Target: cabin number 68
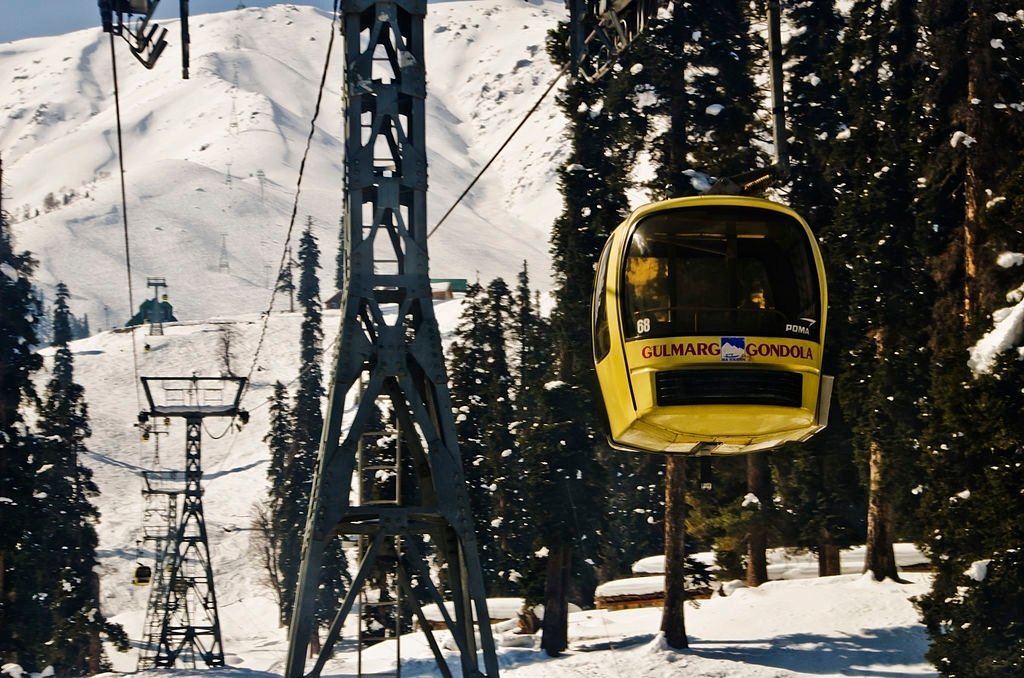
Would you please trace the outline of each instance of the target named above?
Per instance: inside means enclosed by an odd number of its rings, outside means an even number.
[[[641,318],[637,320],[637,334],[645,334],[649,332],[651,328],[651,322],[650,318]]]

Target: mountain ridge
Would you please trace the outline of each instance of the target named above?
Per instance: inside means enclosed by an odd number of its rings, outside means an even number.
[[[116,45],[121,106],[133,295],[128,294],[109,51],[99,27],[55,37],[20,40],[0,46],[0,83],[10,84],[0,101],[0,114],[7,118],[0,135],[5,167],[5,207],[12,216],[17,248],[32,251],[39,262],[36,280],[49,297],[59,280],[70,286],[74,313],[88,313],[94,330],[122,325],[148,294],[146,276],[165,276],[177,317],[192,319],[265,310],[287,238],[294,248],[298,232],[287,233],[298,173],[328,44],[331,16],[310,6],[277,5],[192,17],[192,78],[181,81],[175,45],[170,45],[152,72],[135,63],[119,40]],[[561,3],[505,1],[430,3],[425,26],[427,73],[428,228],[434,225],[523,116],[556,73],[543,49],[545,34],[565,12]],[[526,260],[536,288],[550,290],[549,230],[562,205],[554,177],[566,151],[560,139],[565,122],[549,96],[500,158],[430,241],[431,273],[437,277],[514,277]],[[343,41],[336,36],[322,106],[303,180],[295,230],[311,215],[326,265],[320,276],[327,297],[334,281],[333,263],[342,211],[343,161],[342,110]],[[225,248],[229,271],[220,265]],[[164,22],[173,37],[176,22]]]

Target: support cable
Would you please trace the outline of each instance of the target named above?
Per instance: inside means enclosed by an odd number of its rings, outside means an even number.
[[[492,156],[436,224],[427,232],[427,238],[431,237],[434,233],[445,221],[455,208],[463,199],[511,141],[531,116],[535,113],[539,106],[570,67],[571,61],[563,67],[549,84],[545,90],[524,117]]]
[[[110,33],[111,60],[113,77],[118,155],[120,174],[121,208],[122,213],[124,244],[129,310],[129,314],[133,314],[135,308],[133,291],[126,190],[123,145],[123,141],[117,72],[115,41],[114,34]],[[141,402],[138,356],[135,338],[136,326],[132,326],[131,331],[132,357],[137,409],[141,411]]]

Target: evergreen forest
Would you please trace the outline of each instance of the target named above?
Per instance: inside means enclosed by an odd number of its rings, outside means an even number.
[[[686,552],[714,548],[720,576],[766,582],[764,550],[772,546],[799,546],[817,553],[821,575],[838,574],[838,549],[866,542],[866,569],[878,580],[900,580],[891,544],[904,540],[922,545],[936,574],[934,590],[916,602],[932,641],[928,657],[943,676],[1009,676],[1024,672],[1020,526],[1012,517],[1024,509],[1020,326],[993,332],[1021,303],[1022,201],[1018,194],[1024,157],[1024,13],[1000,2],[783,2],[791,176],[766,196],[793,206],[807,218],[824,252],[830,288],[825,371],[837,377],[828,429],[808,442],[740,459],[715,459],[712,490],[701,489],[696,464],[680,459],[612,451],[604,441],[604,421],[591,362],[589,320],[595,262],[608,235],[644,194],[650,200],[700,194],[710,182],[770,164],[770,118],[765,101],[764,3],[671,3],[602,80],[567,83],[557,100],[567,120],[568,159],[559,175],[565,209],[552,228],[551,251],[556,277],[554,309],[544,318],[530,304],[525,270],[514,293],[501,278],[472,285],[451,352],[451,383],[460,429],[460,443],[492,592],[556,604],[562,596],[590,604],[595,583],[618,577],[639,557],[665,551],[683,535],[678,515],[685,515]],[[674,646],[686,646],[683,613],[666,604],[662,631]],[[544,619],[544,648],[554,654],[566,647],[557,623]],[[549,54],[560,64],[568,60],[565,31],[550,35]],[[978,342],[1003,337],[1004,350],[982,361]],[[545,590],[522,590],[516,579],[525,568],[545,575],[522,580]]]

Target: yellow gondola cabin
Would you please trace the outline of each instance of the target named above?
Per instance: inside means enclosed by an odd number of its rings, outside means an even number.
[[[618,449],[667,453],[736,454],[772,449],[788,441],[804,441],[826,425],[833,378],[821,375],[827,301],[824,268],[818,246],[806,222],[789,207],[758,198],[722,195],[706,195],[652,203],[636,210],[611,234],[598,263],[593,304],[593,346],[596,369],[609,422],[611,444]]]
[[[139,563],[134,573],[132,583],[137,586],[145,586],[150,584],[152,576],[152,571],[150,567],[141,563]]]

